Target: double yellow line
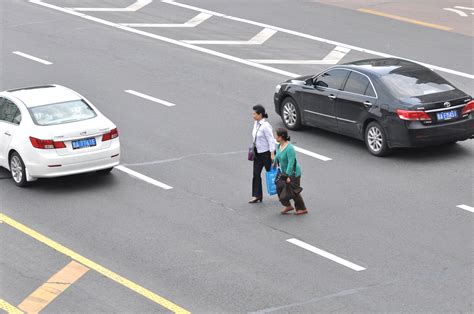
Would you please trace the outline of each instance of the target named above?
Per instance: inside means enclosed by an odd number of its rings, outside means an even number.
[[[141,286],[100,265],[64,246],[33,230],[28,227],[1,213],[0,214],[0,220],[19,231],[69,257],[80,264],[83,268],[77,266],[77,263],[67,266],[67,273],[71,268],[74,269],[75,274],[74,278],[65,279],[72,282],[75,277],[77,279],[84,274],[87,268],[92,269],[106,277],[135,292],[143,296],[165,308],[173,312],[181,314],[186,314],[190,312],[168,300]],[[60,274],[61,280],[68,277],[64,273]],[[40,287],[37,291],[44,291],[40,293],[43,295],[45,290]],[[54,292],[53,294],[47,298],[54,297]],[[0,309],[4,304],[0,303]],[[6,306],[7,302],[3,301]]]

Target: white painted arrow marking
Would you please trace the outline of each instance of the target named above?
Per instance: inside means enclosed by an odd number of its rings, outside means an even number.
[[[203,13],[199,13],[199,14],[191,19],[184,23],[178,24],[170,24],[138,23],[123,23],[120,25],[131,27],[145,27],[166,28],[192,28],[197,26],[202,23],[208,19],[213,16],[211,14]]]
[[[344,47],[338,46],[330,52],[324,59],[320,60],[287,60],[265,59],[254,59],[248,60],[254,62],[261,64],[307,64],[311,65],[316,64],[325,64],[329,65],[338,64],[343,57],[344,59],[345,55],[352,50]]]
[[[243,41],[237,40],[239,41],[216,40],[185,40],[181,41],[189,44],[206,45],[261,45],[278,32],[275,29],[265,28],[251,39],[247,41]]]
[[[141,9],[147,5],[153,2],[153,0],[137,0],[136,2],[129,6],[125,8],[69,8],[76,11],[93,11],[112,12],[133,12],[137,11]]]

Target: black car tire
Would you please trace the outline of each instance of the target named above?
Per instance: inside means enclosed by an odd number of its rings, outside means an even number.
[[[301,129],[302,125],[301,120],[301,114],[298,106],[295,100],[291,97],[287,97],[282,101],[281,106],[281,117],[283,122],[287,129],[292,130],[297,130]]]
[[[98,169],[97,174],[102,175],[106,175],[110,174],[110,173],[114,168],[112,167],[110,168],[99,170]]]
[[[364,140],[367,148],[372,155],[379,157],[385,156],[389,154],[390,150],[387,143],[387,138],[383,128],[379,123],[374,121],[370,123],[365,130],[364,135]]]
[[[17,152],[13,152],[10,157],[9,161],[10,171],[13,180],[16,185],[20,187],[24,187],[28,185],[26,170],[25,164],[20,156]]]

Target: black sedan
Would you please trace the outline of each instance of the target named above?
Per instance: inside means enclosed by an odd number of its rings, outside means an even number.
[[[433,71],[418,64],[405,60],[393,58],[365,60],[334,66],[319,74],[289,80],[276,87],[274,98],[275,109],[288,129],[296,130],[305,125],[324,129],[350,136],[364,141],[370,153],[377,156],[386,155],[393,147],[415,147],[457,142],[472,138],[474,131],[474,102],[471,96],[458,89]]]

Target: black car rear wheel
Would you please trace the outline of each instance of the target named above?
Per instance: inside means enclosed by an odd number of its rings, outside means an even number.
[[[370,153],[375,156],[380,157],[387,155],[390,151],[387,142],[386,136],[384,131],[381,125],[377,122],[371,122],[367,127],[365,131],[365,138],[364,136],[366,146]]]
[[[297,104],[295,100],[290,97],[283,99],[283,101],[281,107],[281,115],[283,122],[288,129],[293,130],[297,130],[301,128],[301,116],[300,111]]]

